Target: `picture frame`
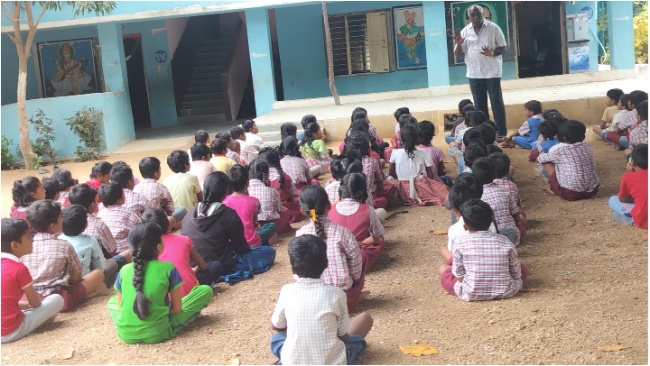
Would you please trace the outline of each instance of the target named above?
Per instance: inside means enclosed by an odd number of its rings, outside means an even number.
[[[396,59],[396,69],[401,70],[406,69],[427,68],[423,10],[421,5],[413,6],[396,7],[392,9]]]
[[[76,40],[37,43],[43,97],[58,97],[102,92],[97,76],[96,57],[94,50],[95,39],[80,39]]]

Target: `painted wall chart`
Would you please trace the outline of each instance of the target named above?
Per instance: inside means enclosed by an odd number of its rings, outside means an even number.
[[[413,6],[411,7],[405,7],[393,8],[393,21],[395,34],[397,61],[397,69],[405,69],[427,67],[425,43],[424,20],[422,6]]]
[[[94,93],[100,92],[97,81],[92,39],[42,43],[37,45],[40,63],[40,67],[42,82],[42,89],[46,97],[54,97]]]

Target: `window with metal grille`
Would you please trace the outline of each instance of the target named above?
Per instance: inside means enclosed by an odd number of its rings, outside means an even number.
[[[392,36],[389,11],[373,11],[371,12],[334,15],[328,17],[332,42],[334,75],[338,76],[385,72],[394,71],[394,57]]]

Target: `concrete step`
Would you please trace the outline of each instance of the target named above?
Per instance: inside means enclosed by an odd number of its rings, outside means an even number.
[[[204,58],[200,59],[196,59],[194,62],[194,66],[197,67],[204,66],[217,65],[221,66],[225,61],[224,60],[226,59],[222,58]]]
[[[230,44],[223,44],[221,45],[211,45],[201,46],[200,48],[200,52],[203,53],[218,52],[222,52],[230,50],[232,48]]]
[[[196,125],[203,126],[207,125],[209,126],[220,123],[222,124],[226,122],[226,118],[225,114],[221,113],[222,114],[212,114],[196,116],[184,116],[178,117],[178,123],[180,126],[185,125]],[[212,136],[216,132],[209,131]],[[206,129],[197,127],[197,129]]]
[[[223,100],[221,99],[213,99],[209,100],[196,101],[188,102],[182,102],[182,109],[206,108],[213,107],[223,107]]]
[[[193,71],[193,73],[213,73],[211,72],[221,73],[225,71],[225,67],[223,65],[215,64],[212,64],[208,65],[194,66]]]
[[[221,75],[223,73],[217,72],[202,72],[198,73],[194,73],[190,76],[191,80],[200,79],[219,79],[220,81]]]
[[[195,78],[193,76],[190,82],[190,87],[209,86],[217,85],[221,86],[221,82],[220,78]]]
[[[202,93],[189,94],[185,95],[185,102],[190,102],[207,100],[222,99],[223,97],[223,92],[221,92],[207,93],[200,94]]]
[[[225,112],[225,108],[222,106],[214,106],[210,107],[199,108],[183,109],[180,110],[180,116],[186,116],[184,117],[195,116],[207,115],[218,114],[222,114]]]
[[[233,41],[232,40],[228,38],[221,38],[217,39],[205,39],[201,41],[201,45],[204,46],[216,46],[228,44]]]
[[[198,52],[195,55],[195,59],[216,58],[221,58],[225,57],[231,52],[229,48],[224,48],[224,49],[216,51],[205,51],[202,49]]]
[[[215,93],[222,92],[221,85],[213,85],[211,86],[190,86],[188,89],[187,94],[198,94],[211,93]]]

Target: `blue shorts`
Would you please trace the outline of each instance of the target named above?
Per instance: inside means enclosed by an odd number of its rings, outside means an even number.
[[[367,344],[363,336],[349,334],[348,339],[344,342],[345,344],[347,356],[347,365],[353,365],[357,358],[362,355],[366,348]],[[284,343],[287,337],[287,333],[276,333],[271,337],[270,345],[272,353],[280,360],[279,364],[283,364],[281,362],[280,354]]]

